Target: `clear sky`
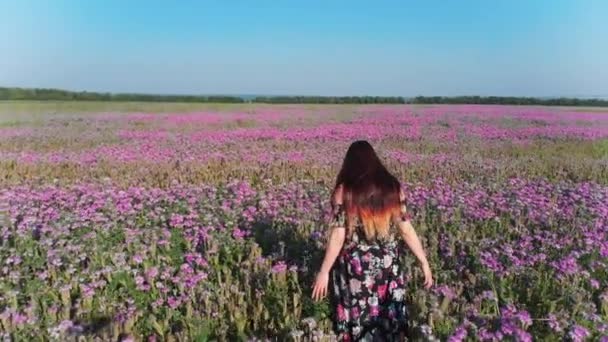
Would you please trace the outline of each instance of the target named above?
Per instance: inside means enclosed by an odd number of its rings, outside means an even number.
[[[51,87],[78,90],[122,92],[216,94],[391,95],[413,96],[422,95],[608,96],[608,0],[470,0],[364,1],[348,0],[252,1],[56,0],[1,0],[0,5],[0,86]]]

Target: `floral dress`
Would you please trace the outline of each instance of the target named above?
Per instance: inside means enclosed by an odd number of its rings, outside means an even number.
[[[370,242],[365,240],[361,225],[357,223],[354,227],[352,235],[343,247],[335,263],[331,273],[334,329],[340,341],[398,341],[401,334],[405,334],[407,323],[407,308],[405,302],[405,269],[401,262],[401,255],[404,249],[401,243],[395,236],[395,227],[391,227],[391,233],[388,239]],[[337,205],[333,214],[330,227],[345,227],[345,213],[342,205]],[[409,218],[404,201],[401,205],[401,220],[406,222]]]

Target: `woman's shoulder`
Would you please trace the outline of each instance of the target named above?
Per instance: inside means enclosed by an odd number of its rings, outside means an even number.
[[[334,216],[341,215],[345,214],[344,213],[344,207],[343,194],[344,190],[343,189],[344,187],[340,184],[338,185],[337,185],[332,193],[331,198],[331,205],[333,212]]]
[[[332,195],[332,203],[333,203],[337,205],[342,205],[343,203],[343,198],[344,188],[343,184],[338,184],[335,189]]]

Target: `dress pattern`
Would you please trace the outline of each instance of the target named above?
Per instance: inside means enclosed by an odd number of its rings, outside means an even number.
[[[331,280],[332,284],[332,300],[334,329],[340,341],[398,341],[401,333],[406,334],[408,312],[405,302],[405,269],[402,263],[401,256],[404,250],[401,242],[395,238],[394,227],[388,238],[370,242],[366,241],[361,224],[356,223],[352,234],[343,247],[332,270]],[[330,228],[343,228],[346,224],[346,216],[342,205],[337,205],[334,210],[330,224]],[[404,201],[401,205],[401,220],[406,221],[410,219]]]

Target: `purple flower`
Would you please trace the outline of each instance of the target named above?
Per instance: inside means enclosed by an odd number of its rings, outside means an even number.
[[[81,293],[84,298],[90,298],[94,296],[95,292],[95,291],[94,287],[82,284],[80,287]]]
[[[578,342],[584,341],[586,338],[590,336],[590,335],[589,331],[585,328],[579,325],[574,325],[571,329],[568,334],[570,336],[573,341]]]
[[[238,228],[234,228],[232,234],[233,238],[238,239],[236,240],[241,240],[247,236],[248,234],[248,232],[240,229]]]
[[[492,291],[483,291],[481,297],[490,300],[495,300],[496,298],[495,293]]]
[[[164,304],[164,300],[161,298],[158,299],[152,303],[152,307],[154,308],[158,308],[162,306]]]
[[[322,233],[319,231],[313,231],[311,234],[311,239],[316,240],[321,239],[323,237],[323,233]]]
[[[487,329],[485,328],[480,328],[477,333],[477,338],[480,340],[493,340],[495,336],[494,334]]]
[[[141,264],[143,261],[143,257],[139,254],[137,254],[133,256],[133,262],[137,264]]]
[[[73,322],[69,320],[64,320],[58,325],[58,329],[63,332],[67,332],[68,330],[74,326]]]
[[[435,292],[441,295],[450,299],[454,299],[456,296],[456,292],[448,286],[446,285],[440,285],[434,289]]]
[[[286,272],[287,268],[287,266],[284,261],[279,261],[272,267],[271,271],[276,274],[278,273],[282,273]]]
[[[448,338],[448,342],[461,342],[465,340],[468,334],[467,330],[465,326],[462,325],[455,329],[455,330],[453,334]]]
[[[532,320],[530,315],[527,311],[523,310],[521,310],[515,314],[515,318],[520,322],[522,326],[527,327],[531,325],[532,325]]]
[[[135,284],[138,286],[142,285],[143,283],[144,285],[145,280],[144,278],[140,276],[136,276],[135,279]]]
[[[506,335],[510,336],[514,334],[514,333],[517,329],[517,327],[513,325],[510,321],[505,321],[507,322],[502,322],[501,327],[501,331]]]
[[[600,282],[598,280],[594,279],[590,279],[589,281],[592,288],[595,289],[599,289],[600,287]]]
[[[180,299],[172,296],[171,296],[167,299],[167,303],[171,309],[176,309],[181,303]]]
[[[19,312],[13,312],[12,317],[12,324],[16,326],[18,326],[24,324],[28,321],[28,316]]]
[[[572,275],[577,273],[580,272],[580,268],[576,260],[573,255],[566,257],[557,262],[552,263],[552,266],[558,270],[558,271],[564,275]]]
[[[551,329],[556,332],[560,332],[564,330],[563,329],[559,322],[557,318],[554,314],[550,314],[548,317],[548,324]]]
[[[517,341],[526,342],[533,342],[532,335],[525,331],[521,329],[517,329],[515,333],[516,339]]]
[[[151,281],[154,280],[158,275],[159,274],[158,269],[157,267],[152,267],[146,271],[146,276],[150,282]]]

